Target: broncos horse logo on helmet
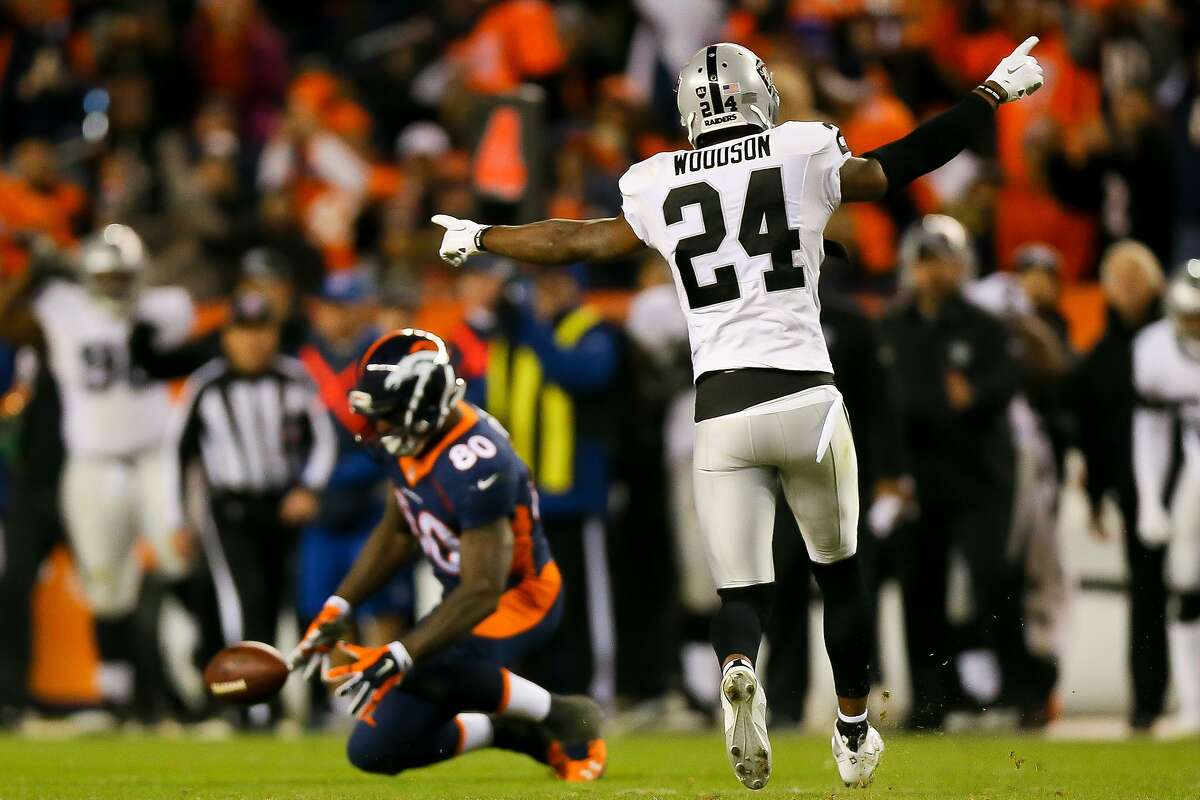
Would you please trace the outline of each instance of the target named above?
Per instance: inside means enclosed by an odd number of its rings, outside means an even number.
[[[411,456],[420,453],[439,430],[464,394],[466,383],[454,373],[446,345],[440,337],[422,330],[407,328],[381,336],[365,353],[359,365],[356,386],[348,395],[351,411],[368,419],[370,435],[364,438],[372,439],[391,456]]]

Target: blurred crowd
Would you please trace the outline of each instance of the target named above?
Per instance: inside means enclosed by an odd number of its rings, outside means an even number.
[[[567,618],[540,676],[555,691],[590,691],[646,721],[707,719],[717,692],[706,622],[715,605],[690,502],[691,376],[686,335],[666,265],[658,258],[549,271],[485,256],[454,272],[438,260],[433,212],[498,223],[619,213],[618,177],[635,161],[686,144],[672,97],[677,70],[701,45],[725,39],[749,46],[766,61],[782,96],[781,118],[830,120],[857,154],[892,140],[958,99],[1026,36],[1036,34],[1047,85],[1028,101],[1006,107],[975,146],[896,197],[841,208],[831,221],[821,289],[827,340],[859,441],[865,557],[873,590],[892,578],[903,586],[914,727],[941,727],[948,712],[1006,705],[1031,727],[1050,720],[1070,581],[1063,573],[1055,520],[1068,451],[1081,451],[1098,527],[1124,537],[1129,564],[1135,728],[1161,716],[1169,674],[1164,550],[1140,541],[1131,444],[1134,336],[1157,318],[1165,274],[1200,251],[1200,19],[1194,4],[1167,0],[693,0],[684,15],[672,0],[445,0],[436,4],[357,0],[4,0],[0,5],[0,293],[35,304],[46,283],[77,280],[104,293],[75,256],[79,244],[126,224],[145,245],[138,283],[187,290],[186,311],[128,316],[128,351],[115,378],[138,386],[188,377],[217,356],[258,369],[278,351],[303,364],[324,417],[305,439],[314,452],[330,424],[336,463],[267,487],[272,546],[236,544],[263,529],[207,482],[212,505],[193,502],[160,538],[180,563],[142,586],[138,613],[174,592],[199,621],[202,655],[247,629],[271,639],[277,613],[312,615],[381,513],[382,472],[355,448],[344,402],[347,371],[380,331],[416,324],[437,331],[452,345],[471,399],[503,421],[539,483],[547,532],[567,582]],[[58,323],[40,313],[30,334],[0,320],[0,507],[4,513],[3,607],[28,641],[28,601],[41,561],[71,523],[59,482],[73,444],[61,421],[70,399],[46,356]],[[774,714],[802,723],[808,676],[806,605],[812,595],[804,551],[780,518],[781,602],[768,635]],[[386,641],[414,619],[418,591],[405,575],[361,619],[368,640]],[[27,708],[28,644],[6,650],[0,669],[0,706],[10,721]],[[142,714],[171,709],[170,686],[138,677]],[[1067,302],[1099,280],[1106,310],[1072,309]],[[220,559],[237,594],[273,594],[223,610]],[[170,341],[163,328],[195,318],[193,339]],[[952,575],[966,575],[971,601],[955,605]]]

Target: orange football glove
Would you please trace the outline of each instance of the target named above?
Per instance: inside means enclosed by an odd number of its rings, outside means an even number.
[[[383,694],[399,683],[407,671],[412,667],[413,661],[404,645],[397,640],[379,647],[367,647],[341,642],[337,644],[338,649],[354,658],[355,662],[328,670],[324,676],[327,681],[333,682],[345,678],[334,694],[351,697],[349,712],[357,716],[360,711],[370,712]]]
[[[299,643],[290,654],[288,659],[289,669],[293,671],[303,666],[305,680],[309,679],[320,665],[327,662],[328,654],[337,642],[348,631],[350,606],[346,600],[335,595],[327,599],[322,609],[310,624]]]

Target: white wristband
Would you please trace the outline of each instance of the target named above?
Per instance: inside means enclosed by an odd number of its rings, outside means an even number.
[[[342,597],[335,595],[331,595],[325,602],[325,606],[333,606],[338,610],[340,614],[344,615],[350,611],[351,607],[350,603]]]
[[[388,644],[388,648],[393,658],[396,662],[401,672],[407,672],[413,667],[413,660],[406,648],[400,641],[394,641]]]

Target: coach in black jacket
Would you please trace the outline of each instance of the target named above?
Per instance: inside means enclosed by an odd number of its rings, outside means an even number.
[[[1007,411],[1022,379],[1008,333],[1000,321],[967,302],[960,287],[973,266],[972,253],[965,229],[953,219],[933,214],[915,225],[902,242],[903,280],[912,290],[882,321],[884,360],[893,367],[903,440],[915,486],[919,517],[907,546],[908,561],[904,583],[905,621],[914,694],[913,728],[939,727],[948,705],[956,701],[955,648],[951,643],[945,610],[948,554],[952,546],[964,556],[970,573],[975,613],[974,640],[961,645],[992,649],[1000,663],[1006,698],[1019,705],[1024,699],[1021,683],[1029,668],[1023,634],[1020,569],[1007,555],[1015,479],[1015,458]]]
[[[1147,730],[1162,712],[1168,677],[1166,623],[1167,594],[1163,576],[1165,548],[1147,548],[1136,534],[1137,500],[1132,465],[1132,418],[1135,401],[1132,373],[1132,341],[1139,331],[1157,318],[1156,303],[1164,282],[1161,266],[1151,251],[1139,243],[1127,240],[1110,246],[1102,259],[1101,276],[1107,304],[1107,322],[1104,335],[1073,372],[1068,383],[1067,402],[1074,419],[1077,443],[1087,460],[1086,488],[1095,514],[1105,494],[1111,494],[1119,506],[1124,523],[1124,540],[1129,572],[1130,618],[1130,664],[1135,699],[1129,723],[1136,729]]]

